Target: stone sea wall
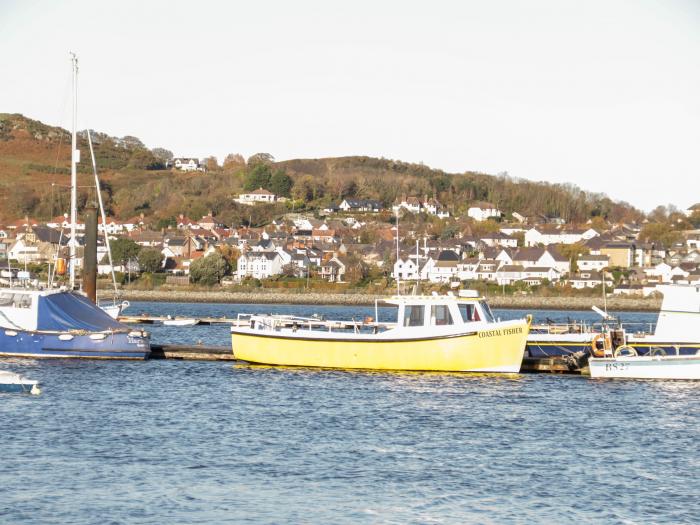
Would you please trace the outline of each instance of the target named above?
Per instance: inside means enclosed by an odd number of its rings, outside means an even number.
[[[302,304],[321,305],[325,304],[342,305],[372,305],[375,301],[384,299],[389,296],[380,295],[349,293],[345,294],[310,292],[285,292],[262,290],[253,292],[166,290],[143,291],[135,290],[124,290],[122,298],[132,301],[182,302],[228,303],[269,304]],[[492,307],[499,308],[527,309],[578,310],[588,310],[593,305],[603,308],[602,297],[549,297],[527,296],[496,296],[487,297]],[[608,310],[622,311],[654,311],[659,309],[661,303],[660,299],[621,297],[609,297],[607,303]],[[111,298],[111,292],[99,292],[100,298]]]

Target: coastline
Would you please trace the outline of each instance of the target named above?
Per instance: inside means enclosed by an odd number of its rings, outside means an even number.
[[[365,306],[374,305],[375,300],[384,300],[391,295],[381,295],[350,293],[346,294],[310,292],[306,293],[270,291],[264,290],[253,292],[164,290],[123,290],[121,298],[131,301],[164,302],[194,302],[217,303],[258,304],[338,305],[355,306]],[[502,296],[495,295],[487,297],[490,305],[495,308],[553,310],[589,310],[593,305],[603,308],[602,299],[598,297],[552,297],[530,296]],[[661,300],[655,298],[609,297],[607,301],[607,310],[618,311],[658,311],[661,305]],[[112,297],[112,291],[99,290],[98,298],[107,299]]]

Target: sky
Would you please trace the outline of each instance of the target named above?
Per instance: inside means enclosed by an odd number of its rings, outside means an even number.
[[[603,193],[648,211],[660,204],[684,208],[700,200],[700,0],[616,0],[366,1],[296,0],[292,2],[124,0],[117,2],[0,0],[0,112],[20,113],[53,125],[70,126],[70,50],[79,55],[79,129],[88,127],[115,136],[136,135],[149,147],[165,147],[178,156],[217,156],[221,162],[228,153],[270,152],[277,159],[365,155],[422,163],[451,172],[476,171],[555,183],[570,183],[592,192]]]

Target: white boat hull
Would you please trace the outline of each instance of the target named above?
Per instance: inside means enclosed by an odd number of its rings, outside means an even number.
[[[700,355],[676,355],[672,356],[624,356],[608,358],[589,358],[590,377],[595,378],[618,378],[641,379],[669,379],[700,380]]]

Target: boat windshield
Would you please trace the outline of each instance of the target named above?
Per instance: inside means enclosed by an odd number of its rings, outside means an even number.
[[[485,318],[484,320],[488,322],[495,322],[495,318],[488,304],[484,301],[479,301],[479,305],[480,305],[483,313],[484,313]]]
[[[31,295],[20,293],[4,292],[0,294],[0,307],[30,308],[32,303]]]
[[[424,313],[425,309],[424,305],[406,305],[404,309],[404,326],[424,326]]]
[[[477,309],[473,303],[459,304],[459,309],[464,323],[478,321],[480,320]]]

